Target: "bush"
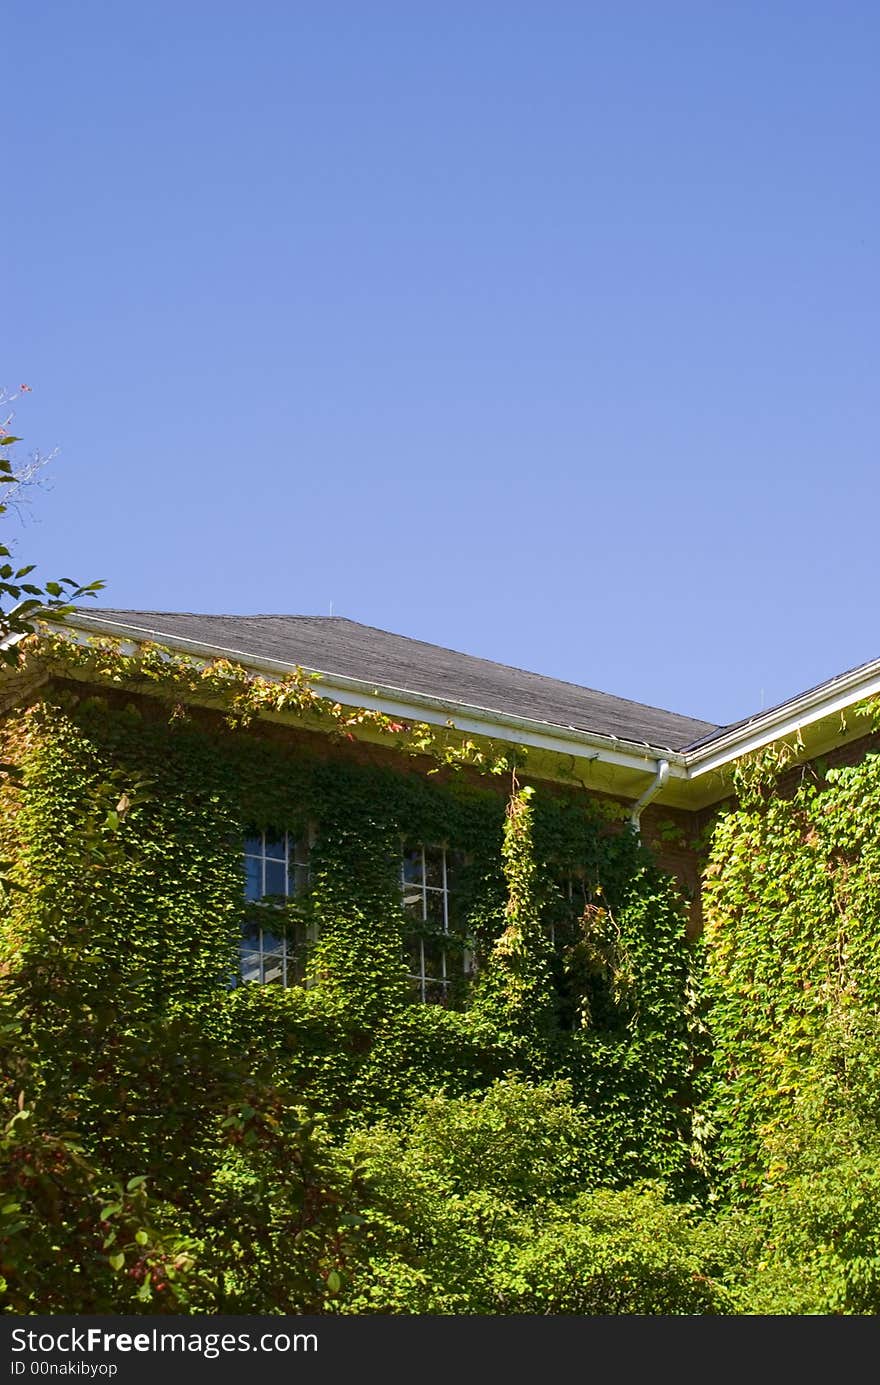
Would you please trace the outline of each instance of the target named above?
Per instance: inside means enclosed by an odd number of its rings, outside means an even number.
[[[597,1190],[550,1209],[546,1223],[536,1217],[533,1236],[496,1259],[493,1269],[494,1312],[522,1314],[714,1314],[731,1312],[732,1298],[720,1279],[725,1269],[716,1236],[686,1207],[667,1203],[661,1186],[645,1183],[623,1190]]]
[[[478,1096],[425,1098],[402,1130],[383,1126],[353,1135],[347,1151],[364,1183],[364,1222],[357,1260],[339,1306],[351,1313],[715,1313],[728,1311],[731,1300],[720,1279],[725,1266],[710,1229],[686,1207],[667,1204],[661,1186],[647,1183],[627,1190],[584,1191],[596,1163],[594,1128],[564,1082],[533,1084],[506,1078]]]

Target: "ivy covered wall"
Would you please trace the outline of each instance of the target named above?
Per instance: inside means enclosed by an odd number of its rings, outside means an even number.
[[[284,1311],[876,1312],[880,1303],[880,1110],[880,761],[874,741],[840,752],[853,763],[794,765],[786,748],[740,765],[735,795],[707,826],[703,936],[689,943],[683,894],[608,803],[489,762],[474,768],[471,750],[439,760],[258,719],[230,728],[222,711],[188,710],[174,699],[58,678],[5,718],[0,819],[5,890],[0,943],[0,1074],[6,1123],[0,1136],[0,1292],[14,1311],[109,1310]],[[405,843],[447,847],[457,860],[445,1004],[420,1004],[411,982],[414,917],[405,907],[401,866]],[[263,906],[245,899],[245,843],[262,833],[310,840],[308,889]],[[302,985],[240,984],[238,944],[257,914],[307,943]],[[662,849],[689,857],[695,824],[657,809],[652,832]],[[426,943],[436,944],[429,917],[418,918]]]
[[[400,1112],[420,1092],[470,1092],[505,1074],[567,1078],[592,1115],[594,1160],[587,1176],[594,1183],[624,1183],[644,1173],[692,1180],[701,1162],[690,1119],[694,1063],[700,1039],[681,895],[633,835],[584,794],[507,782],[447,771],[431,776],[409,761],[328,744],[327,737],[259,726],[230,731],[221,718],[111,691],[97,696],[81,684],[58,682],[6,719],[6,757],[18,770],[4,790],[3,827],[8,873],[3,963],[30,1041],[45,1057],[45,1082],[76,1109],[70,1112],[125,1164],[131,1150],[163,1139],[149,1090],[133,1078],[112,1132],[107,1133],[100,1036],[122,1029],[136,1041],[139,1019],[165,1015],[170,1025],[199,1025],[235,1054],[269,1059],[299,1099],[339,1124]],[[313,832],[310,889],[285,907],[289,926],[316,934],[303,987],[237,986],[238,944],[249,907],[243,898],[243,842],[255,830],[299,832]],[[400,867],[403,841],[447,845],[463,853],[455,933],[447,944],[475,957],[473,980],[454,989],[449,1007],[415,1004],[405,955],[409,925],[401,904]],[[120,1087],[118,1053],[108,1068]]]
[[[721,1182],[736,1196],[748,1196],[787,1171],[779,1143],[816,1086],[818,1070],[827,1064],[830,1038],[852,1026],[874,1023],[880,1006],[880,757],[874,738],[844,749],[836,759],[855,762],[790,767],[790,750],[768,752],[740,767],[736,800],[721,813],[713,831],[704,888],[706,978],[713,1042],[707,1113],[716,1130],[717,1170]],[[846,1061],[830,1073],[824,1070],[820,1083],[847,1089]]]

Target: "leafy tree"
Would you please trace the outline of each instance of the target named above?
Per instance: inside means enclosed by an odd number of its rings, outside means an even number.
[[[384,1125],[352,1135],[348,1151],[364,1184],[361,1264],[351,1266],[340,1303],[344,1311],[387,1313],[565,1314],[704,1314],[730,1311],[732,1296],[724,1281],[731,1269],[727,1247],[704,1219],[687,1206],[669,1203],[660,1185],[647,1183],[621,1190],[588,1189],[597,1156],[589,1114],[573,1102],[569,1084],[503,1079],[478,1096],[425,1098],[402,1129]]]
[[[41,586],[28,579],[35,568],[34,564],[15,565],[11,549],[0,541],[0,660],[8,665],[15,665],[19,658],[17,643],[23,637],[33,632],[35,619],[41,611],[51,611],[55,619],[61,619],[73,609],[72,603],[103,588],[103,581],[94,581],[85,585],[69,578],[47,581]],[[11,495],[32,479],[26,469],[17,468],[6,450],[22,439],[7,430],[12,415],[8,415],[4,424],[0,426],[0,483],[7,487],[6,497],[0,504],[0,517],[9,512]],[[5,393],[0,399],[1,403],[15,397]],[[29,392],[29,386],[22,385],[19,392]]]

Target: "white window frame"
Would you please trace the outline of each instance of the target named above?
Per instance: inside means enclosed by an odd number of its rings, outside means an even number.
[[[246,836],[243,857],[246,873],[248,861],[259,861],[262,895],[255,899],[247,895],[247,873],[245,879],[245,897],[249,905],[267,911],[265,929],[262,922],[257,923],[256,945],[247,946],[248,932],[243,933],[239,949],[239,979],[242,984],[279,984],[284,987],[301,983],[301,978],[294,975],[293,958],[298,945],[296,940],[286,935],[280,937],[275,933],[276,947],[264,947],[266,933],[272,934],[270,911],[284,906],[265,898],[266,890],[267,863],[284,866],[284,889],[278,892],[287,901],[294,899],[308,887],[311,853],[314,842],[314,832],[310,824],[305,833],[272,833],[265,829]],[[284,857],[268,855],[268,841],[277,842],[284,841]],[[257,959],[257,976],[246,976],[243,969],[245,958]],[[266,970],[266,958],[277,959],[279,966],[268,976]],[[260,837],[261,849],[259,853],[247,850],[248,844],[256,838]],[[310,926],[306,942],[314,942],[316,934],[316,928]]]
[[[440,896],[442,900],[442,934],[449,937],[449,896],[456,891],[450,889],[448,861],[450,848],[445,845],[402,840],[400,877],[402,898],[405,913],[410,917],[412,912],[407,906],[407,896],[415,897],[417,891],[421,892],[421,923],[429,922],[428,901],[430,895]],[[428,987],[439,987],[441,1003],[446,1003],[452,981],[449,971],[447,949],[440,944],[440,977],[426,972],[425,937],[418,937],[418,971],[410,971],[410,979],[416,983],[421,1003],[429,1003]],[[426,852],[439,853],[442,872],[440,885],[427,884]],[[406,881],[406,858],[408,853],[421,851],[421,882]],[[470,954],[465,950],[463,958],[463,974],[468,976],[470,969]]]

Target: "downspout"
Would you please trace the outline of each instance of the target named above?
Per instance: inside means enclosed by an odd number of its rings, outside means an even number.
[[[659,793],[667,781],[670,768],[668,759],[659,759],[655,776],[648,788],[633,806],[630,816],[630,824],[637,835],[640,835],[640,818],[643,810]]]

